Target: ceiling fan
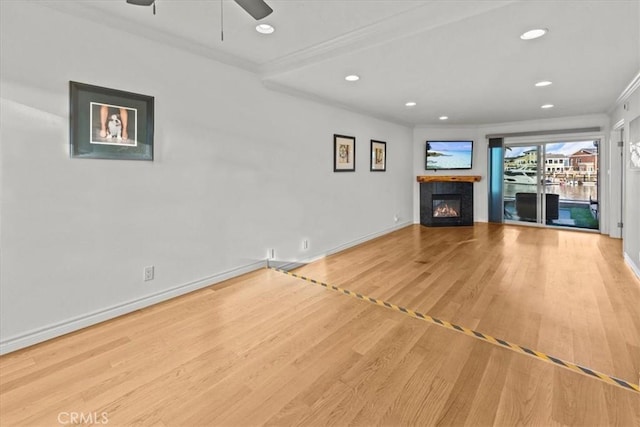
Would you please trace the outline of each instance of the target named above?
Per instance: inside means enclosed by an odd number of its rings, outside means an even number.
[[[259,20],[264,18],[274,11],[264,0],[233,0],[241,7],[255,19]],[[144,6],[149,6],[153,5],[155,10],[155,0],[126,0],[127,3],[135,5]]]

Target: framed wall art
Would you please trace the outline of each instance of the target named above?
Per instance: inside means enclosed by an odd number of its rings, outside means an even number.
[[[70,86],[70,153],[72,158],[89,158],[135,160],[153,160],[154,98],[149,96],[75,82],[71,81]]]
[[[334,134],[334,172],[350,172],[355,171],[355,145],[356,141],[355,137]]]
[[[371,140],[370,161],[370,171],[386,171],[386,142],[381,141]]]

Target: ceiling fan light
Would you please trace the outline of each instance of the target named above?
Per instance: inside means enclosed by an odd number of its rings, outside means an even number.
[[[262,34],[272,34],[275,30],[275,29],[272,25],[262,23],[264,24],[258,24],[256,27],[256,31]]]

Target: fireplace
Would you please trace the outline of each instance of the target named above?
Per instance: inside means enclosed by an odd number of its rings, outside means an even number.
[[[420,183],[420,224],[427,226],[460,226],[473,225],[473,183],[467,182],[444,182],[434,181]]]
[[[461,206],[461,194],[432,194],[432,217],[436,220],[447,220],[450,218],[460,218]]]

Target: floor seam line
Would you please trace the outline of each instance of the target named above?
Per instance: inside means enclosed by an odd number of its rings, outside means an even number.
[[[605,383],[633,392],[640,393],[640,386],[624,380],[562,359],[493,337],[489,335],[443,320],[389,302],[336,286],[288,271],[273,267],[267,268],[310,283],[321,286],[339,293],[402,313],[412,318],[424,321],[457,332],[502,348],[506,348],[520,354],[537,359]]]

